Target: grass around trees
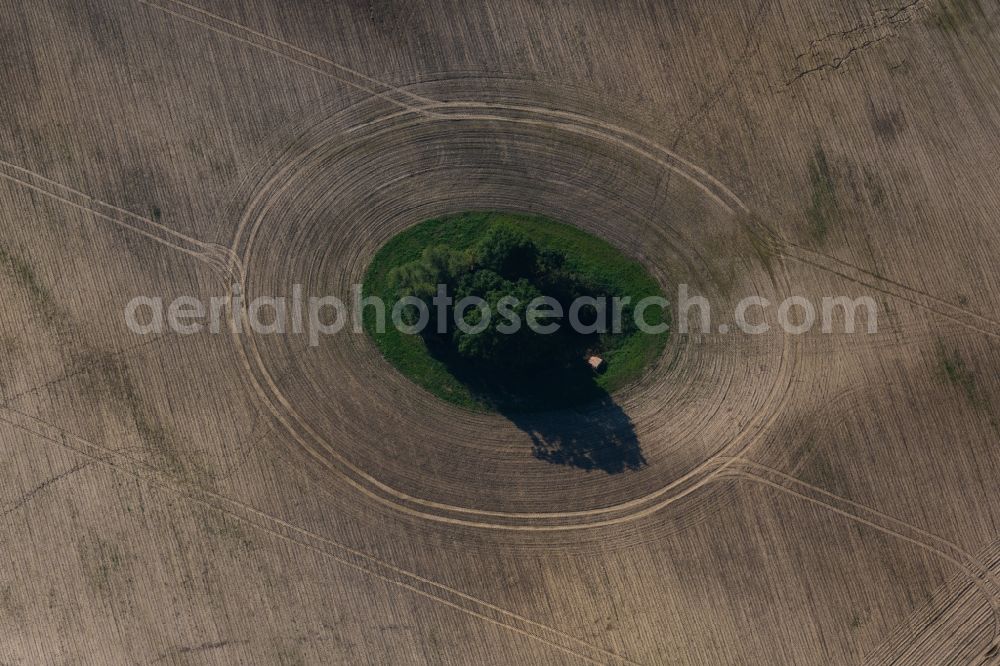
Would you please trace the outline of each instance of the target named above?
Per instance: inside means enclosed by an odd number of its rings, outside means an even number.
[[[425,221],[392,238],[374,257],[365,277],[363,295],[383,298],[388,310],[402,296],[416,296],[428,304],[432,317],[423,334],[406,334],[389,323],[380,333],[373,308],[365,308],[363,324],[386,359],[412,381],[444,400],[470,409],[509,412],[532,412],[568,407],[608,398],[608,394],[640,378],[646,367],[660,355],[670,334],[640,332],[632,319],[634,304],[648,296],[663,296],[661,289],[643,267],[606,242],[569,225],[538,216],[490,212],[468,212]],[[498,334],[497,300],[507,295],[517,296],[522,304],[513,308],[524,321],[524,303],[539,295],[552,296],[565,308],[558,332],[541,336],[525,325],[516,334]],[[572,330],[567,317],[569,302],[580,296],[607,297],[610,317],[611,297],[631,297],[619,332],[581,334]],[[493,320],[484,331],[470,335],[457,329],[452,321],[453,311],[449,308],[445,333],[438,328],[430,298],[442,282],[456,302],[464,296],[479,296],[492,306]],[[606,371],[597,375],[585,362],[587,354],[598,354],[607,361]],[[666,321],[667,313],[655,306],[645,310],[645,321],[652,325]],[[579,319],[593,323],[598,312],[585,306]],[[471,325],[478,323],[479,310],[471,308],[464,318]]]

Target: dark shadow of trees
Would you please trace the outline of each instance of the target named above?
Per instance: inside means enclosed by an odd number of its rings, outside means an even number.
[[[610,474],[639,469],[646,464],[632,421],[607,393],[602,397],[581,407],[549,412],[504,413],[506,417],[532,438],[533,453],[536,458],[555,464],[568,465],[587,470],[600,470]]]
[[[578,357],[570,361],[556,361],[534,373],[526,374],[521,371],[507,375],[494,369],[487,371],[454,355],[438,351],[437,357],[445,362],[451,374],[464,383],[480,401],[496,410],[531,437],[534,457],[550,463],[615,474],[639,469],[646,464],[633,423],[626,413],[596,381],[597,376],[589,366]]]

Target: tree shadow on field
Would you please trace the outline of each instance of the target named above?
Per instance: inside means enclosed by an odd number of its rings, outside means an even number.
[[[489,405],[530,436],[533,443],[533,455],[540,460],[587,470],[600,470],[610,474],[639,469],[646,464],[632,421],[624,411],[597,382],[597,376],[586,363],[579,359],[571,363],[555,364],[529,376],[499,378],[497,373],[486,373],[453,360],[448,369],[485,404]]]
[[[587,470],[602,470],[610,475],[638,469],[646,464],[632,421],[605,391],[603,396],[581,407],[541,413],[524,412],[503,414],[532,438],[533,454],[536,458],[555,464],[568,465]]]

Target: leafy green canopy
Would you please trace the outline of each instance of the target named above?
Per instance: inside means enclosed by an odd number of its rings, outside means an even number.
[[[595,375],[582,360],[583,351],[555,350],[569,360],[562,366],[558,358],[533,363],[517,350],[506,355],[498,348],[494,355],[500,361],[475,361],[461,355],[449,335],[429,335],[409,335],[393,326],[380,326],[376,307],[364,310],[363,327],[383,355],[400,372],[440,399],[474,410],[490,410],[521,414],[565,408],[607,399],[608,394],[637,380],[663,351],[670,333],[641,333],[627,320],[621,334],[585,336],[586,350],[596,352],[607,361],[606,371]],[[373,258],[365,274],[363,294],[392,304],[398,296],[389,279],[394,270],[408,264],[421,265],[424,251],[442,245],[451,253],[476,258],[479,246],[495,227],[511,227],[533,241],[539,254],[551,249],[566,257],[560,271],[582,275],[581,282],[596,293],[630,298],[632,306],[647,297],[663,297],[661,288],[639,263],[626,257],[610,244],[581,230],[543,216],[494,211],[468,211],[422,221],[388,241]],[[651,325],[669,322],[667,310],[652,308],[645,311],[645,321]],[[417,283],[437,284],[437,274],[415,273]],[[549,287],[527,280],[539,293],[551,293]],[[625,317],[633,312],[631,305],[624,310]],[[475,313],[470,310],[466,318],[471,321]],[[426,298],[432,289],[422,288]]]
[[[582,297],[610,296],[607,288],[580,274],[568,269],[565,255],[558,250],[540,247],[523,232],[505,224],[496,224],[470,249],[454,250],[441,244],[425,248],[420,258],[395,268],[389,273],[389,282],[397,298],[416,297],[425,303],[430,318],[422,333],[429,347],[440,355],[455,355],[468,362],[491,367],[495,372],[523,374],[529,370],[541,371],[582,361],[584,354],[601,350],[601,336],[595,332],[576,332],[566,318],[573,300]],[[556,333],[542,333],[531,325],[528,311],[531,303],[542,296],[552,298],[562,307],[563,319],[543,322],[560,324]],[[579,321],[594,329],[600,315],[593,303],[580,308]],[[461,318],[468,327],[465,331],[455,323],[455,308],[470,298],[482,299],[487,309],[472,303],[461,309]],[[404,321],[411,325],[417,323],[419,313],[414,306],[404,310]],[[448,306],[434,298],[441,288],[450,299]],[[483,322],[487,310],[490,314],[488,322]]]

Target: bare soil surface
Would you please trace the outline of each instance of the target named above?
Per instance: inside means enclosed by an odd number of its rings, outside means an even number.
[[[7,2],[0,9],[0,443],[6,459],[0,473],[0,664],[214,664],[974,664],[997,662],[1000,643],[1000,344],[999,7],[984,0],[917,0],[892,6],[869,2],[606,3],[509,0],[463,3],[122,0]],[[665,353],[642,378],[592,410],[538,414],[530,424],[460,409],[416,387],[385,362],[366,335],[348,330],[310,347],[307,335],[133,333],[122,314],[132,297],[224,296],[238,284],[247,301],[261,295],[348,295],[384,241],[421,220],[465,210],[508,210],[549,215],[605,239],[644,265],[670,296],[682,282],[712,303],[711,330],[671,335]],[[874,298],[878,331],[846,333],[842,316],[830,331],[736,333],[734,306],[749,295],[777,304],[790,296]],[[625,418],[647,464],[619,475],[548,464],[532,456],[533,436],[585,440],[598,424]]]

